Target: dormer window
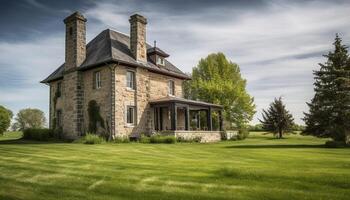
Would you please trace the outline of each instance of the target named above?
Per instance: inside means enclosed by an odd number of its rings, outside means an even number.
[[[162,57],[157,56],[157,65],[160,65],[164,66],[165,65],[164,58]]]

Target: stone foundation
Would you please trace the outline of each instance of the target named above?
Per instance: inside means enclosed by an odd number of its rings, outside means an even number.
[[[181,138],[185,140],[192,140],[198,138],[200,138],[200,142],[203,143],[216,142],[221,141],[221,137],[222,131],[184,131],[179,130],[175,131],[162,131],[162,134],[167,135],[173,135],[177,138]]]

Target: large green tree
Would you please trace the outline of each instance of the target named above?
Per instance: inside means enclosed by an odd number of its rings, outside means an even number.
[[[294,121],[293,117],[286,108],[283,102],[281,97],[277,99],[276,99],[271,103],[269,108],[266,110],[263,109],[262,116],[263,120],[259,120],[263,125],[263,129],[271,132],[278,136],[278,138],[282,138],[284,133],[291,132],[294,125]]]
[[[13,114],[11,113],[13,112],[7,109],[3,106],[0,105],[0,135],[1,135],[10,127],[11,119]]]
[[[27,128],[42,128],[45,126],[46,120],[44,114],[44,112],[38,109],[26,108],[28,109],[23,109],[18,112],[15,119],[16,120],[15,124],[16,122],[15,126],[19,128],[19,130],[23,130]]]
[[[330,137],[336,141],[340,141],[349,142],[350,132],[350,60],[346,46],[342,44],[342,40],[337,33],[334,44],[334,51],[330,52],[326,55],[327,61],[323,64],[319,64],[320,69],[313,72],[315,81],[314,86],[315,94],[311,102],[306,104],[309,106],[309,113],[304,113],[305,115],[304,119],[306,126],[304,133],[320,137]]]
[[[200,60],[197,66],[193,68],[192,75],[192,80],[188,81],[184,84],[185,98],[206,101],[212,103],[224,105],[224,117],[226,122],[225,124],[231,127],[240,127],[246,125],[252,118],[255,113],[255,108],[254,99],[246,92],[246,80],[242,78],[239,66],[231,61],[227,60],[223,53],[216,53],[208,55],[206,58]]]

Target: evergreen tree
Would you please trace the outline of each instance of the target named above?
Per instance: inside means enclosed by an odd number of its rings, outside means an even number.
[[[254,99],[246,92],[246,80],[242,78],[239,67],[238,65],[227,60],[223,53],[209,54],[205,59],[201,59],[196,67],[193,68],[192,75],[192,80],[184,83],[185,97],[194,100],[199,100],[222,105],[224,106],[224,118],[227,123],[224,125],[231,127],[241,127],[246,125],[252,118],[255,113]]]
[[[285,107],[285,106],[282,101],[281,97],[278,99],[275,98],[274,102],[271,103],[267,111],[263,109],[263,113],[262,114],[263,120],[259,120],[263,125],[263,129],[267,131],[273,132],[274,134],[278,134],[278,138],[282,138],[284,133],[291,131],[294,125],[294,121],[293,117]]]
[[[313,72],[315,81],[314,86],[315,94],[311,102],[306,104],[309,106],[309,113],[304,113],[305,115],[304,119],[306,126],[304,133],[314,135],[320,137],[330,137],[336,141],[340,141],[349,142],[350,128],[350,61],[346,45],[342,45],[342,39],[337,35],[333,44],[335,48],[333,52],[329,52],[328,55],[323,55],[328,59],[324,64],[320,64],[320,69]]]

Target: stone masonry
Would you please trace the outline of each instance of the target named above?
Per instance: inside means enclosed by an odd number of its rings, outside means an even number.
[[[89,126],[89,122],[88,105],[91,100],[95,100],[99,106],[100,114],[104,121],[105,129],[98,125],[98,132],[109,131],[113,137],[128,137],[133,136],[137,137],[141,134],[151,134],[154,130],[154,110],[150,106],[150,101],[160,99],[168,96],[169,86],[169,80],[174,82],[175,92],[174,96],[179,97],[183,97],[183,84],[184,78],[151,71],[143,67],[132,66],[119,63],[120,62],[109,63],[105,63],[83,71],[78,69],[81,64],[85,61],[86,55],[86,19],[80,13],[76,12],[71,15],[64,20],[66,27],[66,44],[65,61],[63,74],[63,78],[54,80],[50,82],[50,105],[49,112],[51,129],[56,119],[57,110],[62,112],[62,124],[63,136],[68,139],[75,139],[88,132]],[[146,30],[147,19],[141,16],[136,14],[130,17],[130,50],[136,61],[142,63],[147,63]],[[203,136],[203,140],[218,140],[218,135],[216,132],[211,135],[206,135],[198,132],[188,133],[181,131],[175,133],[182,137],[191,138],[199,136]],[[185,111],[182,107],[177,109],[177,126],[181,130],[185,123]],[[135,115],[135,122],[133,125],[127,124],[127,106],[134,106],[136,110]],[[135,75],[135,88],[131,89],[127,87],[127,71],[133,71]],[[169,110],[163,109],[164,116],[163,127],[171,128]],[[95,79],[94,75],[98,72],[100,75],[101,88],[94,87]],[[61,96],[56,99],[55,96],[59,84],[61,84]]]
[[[147,20],[143,16],[136,14],[131,16],[129,21],[130,23],[130,49],[136,60],[140,62],[147,62],[147,58],[146,37],[146,28]]]
[[[76,12],[64,19],[66,27],[66,44],[65,61],[63,83],[63,93],[64,103],[63,107],[64,113],[62,121],[63,121],[63,132],[66,138],[73,139],[81,135],[84,121],[83,112],[84,91],[83,86],[83,81],[82,72],[77,71],[77,67],[79,67],[86,58],[86,20],[80,13]]]

